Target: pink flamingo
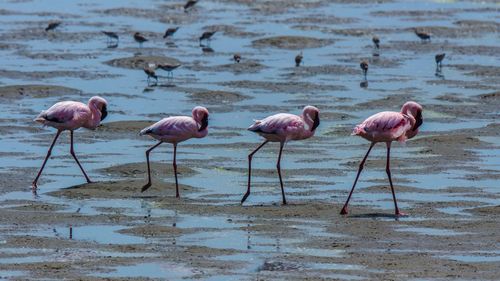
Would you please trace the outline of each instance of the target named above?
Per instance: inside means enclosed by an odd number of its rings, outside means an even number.
[[[95,96],[89,100],[88,105],[80,102],[68,101],[59,102],[55,104],[47,110],[41,112],[34,121],[41,123],[46,126],[50,126],[56,128],[57,132],[48,151],[44,161],[35,179],[32,184],[33,191],[36,191],[37,187],[37,182],[51,154],[53,148],[60,134],[65,130],[70,130],[70,154],[71,154],[81,170],[88,183],[92,182],[91,181],[81,165],[74,152],[73,137],[73,131],[81,127],[94,130],[107,115],[107,101],[101,97]]]
[[[177,144],[191,138],[204,138],[208,133],[208,120],[209,112],[205,107],[197,106],[192,110],[192,117],[186,116],[176,116],[165,118],[154,124],[140,131],[140,135],[148,135],[160,141],[159,142],[146,151],[147,166],[148,172],[148,182],[142,188],[141,192],[143,192],[151,186],[151,177],[149,157],[150,152],[164,142],[172,143],[174,148],[173,159],[173,164],[176,187],[176,197],[179,198],[179,192],[177,174],[176,156]]]
[[[309,138],[313,136],[316,129],[320,124],[319,111],[316,107],[310,106],[306,106],[303,111],[301,116],[285,113],[281,113],[270,116],[262,120],[255,120],[255,123],[247,129],[258,134],[267,139],[252,152],[248,156],[249,165],[248,166],[249,171],[248,176],[248,184],[247,191],[244,195],[241,201],[242,205],[250,194],[251,174],[251,163],[253,155],[266,144],[269,142],[280,142],[280,147],[277,165],[277,169],[279,177],[282,194],[283,204],[287,204],[284,191],[280,167],[280,163],[282,152],[285,142],[292,140],[301,140]]]
[[[366,160],[373,146],[378,142],[386,142],[387,150],[387,154],[386,171],[388,176],[394,202],[396,216],[406,215],[399,211],[392,182],[390,168],[390,148],[392,141],[396,141],[404,142],[408,139],[412,138],[418,133],[418,129],[423,123],[422,113],[423,109],[417,102],[409,101],[404,104],[400,112],[395,112],[387,111],[378,113],[368,118],[362,123],[356,126],[353,131],[352,135],[358,135],[370,141],[371,144],[366,154],[360,164],[353,186],[345,203],[340,213],[344,215],[348,213],[347,207],[350,199]]]

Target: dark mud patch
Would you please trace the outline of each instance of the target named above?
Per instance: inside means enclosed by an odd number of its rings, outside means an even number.
[[[218,24],[220,25],[215,25],[205,26],[202,30],[209,31],[215,31],[219,32],[224,33],[224,35],[231,37],[240,38],[251,38],[260,36],[264,35],[263,33],[259,33],[246,31],[242,28],[234,25]]]
[[[57,53],[35,53],[30,51],[24,50],[20,51],[19,50],[16,54],[30,59],[37,60],[51,60],[49,61],[58,60],[69,60],[90,59],[94,59],[98,58],[100,54],[96,53],[83,53],[81,54],[65,52]]]
[[[339,65],[325,65],[321,66],[304,66],[289,68],[289,73],[283,74],[288,77],[293,77],[297,76],[302,77],[307,77],[321,75],[355,75],[360,73],[361,71],[349,66]],[[344,89],[341,90],[347,90],[347,88],[343,86],[337,86]]]
[[[317,48],[333,44],[334,41],[330,39],[322,39],[310,37],[300,36],[278,36],[276,37],[272,37],[264,38],[252,41],[252,46],[258,48],[265,48],[272,47],[282,49],[289,49],[296,50],[312,48]]]
[[[93,40],[102,36],[101,32],[64,32],[58,29],[52,32],[45,32],[44,29],[47,25],[47,22],[40,22],[38,27],[21,29],[5,33],[0,34],[0,40],[8,42],[11,41],[20,41],[22,42],[40,40],[45,40],[56,43],[57,42],[85,43]]]
[[[457,69],[457,70],[465,72],[466,75],[470,75],[482,77],[486,77],[498,79],[500,76],[500,67],[496,66],[473,65],[463,64],[450,64],[446,66],[448,66]],[[497,82],[499,81],[497,80],[492,80]]]
[[[130,163],[108,167],[99,170],[100,173],[105,174],[111,176],[123,178],[133,178],[144,179],[144,184],[147,178],[147,165],[146,161],[138,163]],[[173,177],[174,175],[173,167],[171,163],[150,162],[151,168],[151,174],[153,179],[158,178]],[[177,168],[178,176],[188,177],[197,174],[197,172],[189,167],[185,166],[180,163]]]
[[[224,82],[219,83],[219,85],[236,88],[254,89],[258,89],[273,92],[300,93],[313,93],[319,91],[340,91],[345,89],[345,86],[335,85],[324,85],[312,83],[292,81],[288,82],[275,82],[259,81],[242,80],[238,81],[234,81]]]
[[[499,88],[492,85],[488,85],[488,84],[477,81],[454,80],[443,79],[445,80],[430,80],[424,81],[428,84],[431,85],[446,85],[450,87],[461,89],[480,90],[496,90]],[[443,70],[444,74],[445,76],[446,74],[446,70]]]
[[[339,17],[331,15],[319,14],[312,15],[305,17],[294,17],[283,20],[277,20],[276,22],[280,23],[293,24],[320,24],[329,25],[346,24],[359,22],[359,19],[350,17]]]
[[[94,80],[108,78],[115,78],[120,76],[116,74],[111,74],[103,72],[99,73],[95,72],[81,71],[37,71],[29,72],[9,70],[0,70],[0,77],[23,80],[27,79],[34,80],[40,80],[49,79],[57,77],[64,77],[79,78],[85,80]]]
[[[115,59],[104,62],[106,64],[116,67],[131,69],[138,69],[142,70],[146,66],[151,63],[157,64],[181,64],[181,62],[176,59],[168,57],[158,56],[136,56],[132,57],[121,58]]]
[[[101,133],[116,134],[120,134],[121,136],[125,136],[131,138],[139,138],[139,131],[155,123],[157,121],[135,120],[131,120],[129,121],[121,121],[109,122],[101,124],[98,129]]]
[[[14,85],[10,86],[6,86],[0,87],[0,98],[15,99],[28,97],[31,98],[45,98],[55,96],[67,96],[80,95],[83,93],[79,90],[75,89],[61,86],[53,85]]]
[[[257,73],[266,68],[266,66],[256,61],[251,60],[247,60],[246,61],[244,57],[240,63],[234,63],[212,66],[207,66],[201,62],[196,62],[192,65],[185,67],[194,71],[199,71],[220,72],[231,72],[235,74],[250,73]]]
[[[333,176],[337,176],[344,175],[344,171],[331,168],[326,169],[322,169],[318,168],[312,169],[304,168],[306,169],[288,169],[283,166],[282,169],[282,173],[286,180],[286,175],[293,176],[312,176],[310,177],[319,176],[326,176],[324,177]],[[277,169],[261,169],[257,168],[258,162],[263,160],[254,157],[252,171],[252,175],[260,177],[273,178],[277,178]],[[221,170],[240,173],[241,174],[248,174],[248,168],[228,167],[220,167]]]
[[[146,197],[144,198],[159,197],[171,197],[175,198],[175,183],[165,183],[157,180],[153,182],[151,187],[145,192],[141,193],[141,188],[146,182],[146,180],[128,180],[126,181],[113,181],[89,183],[75,186],[47,193],[47,195],[58,197],[63,197],[73,199],[107,198],[120,198],[122,199]],[[179,191],[182,199],[183,194],[189,193],[197,191],[197,189],[193,187],[181,184],[179,184]]]
[[[287,12],[290,10],[299,9],[311,9],[320,7],[326,5],[327,2],[321,1],[292,1],[292,2],[284,0],[268,1],[262,1],[240,0],[235,1],[229,0],[222,0],[223,2],[236,3],[246,5],[250,8],[250,11],[256,14],[262,15],[279,14]]]
[[[190,100],[194,103],[202,103],[206,104],[215,105],[231,104],[252,98],[250,97],[236,92],[220,91],[212,91],[208,90],[206,91],[202,91],[190,93]]]
[[[133,235],[143,237],[154,238],[152,237],[161,238],[172,238],[172,236],[178,236],[184,233],[182,229],[171,226],[149,225],[142,225],[144,226],[139,226],[131,228],[123,229],[118,231],[119,233]]]

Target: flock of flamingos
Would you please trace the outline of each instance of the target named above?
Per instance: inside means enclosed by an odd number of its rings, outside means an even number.
[[[422,106],[415,102],[409,100],[402,107],[400,112],[390,111],[380,112],[369,117],[354,128],[352,134],[360,136],[371,142],[368,151],[361,162],[351,190],[340,214],[348,214],[348,204],[366,160],[373,146],[379,142],[385,142],[387,147],[387,154],[386,171],[388,176],[394,203],[396,217],[405,215],[398,207],[390,171],[390,150],[392,141],[398,141],[403,142],[417,135],[418,129],[423,123]],[[48,109],[40,113],[34,120],[44,125],[57,129],[56,134],[49,148],[43,163],[36,177],[32,183],[33,193],[37,188],[37,183],[50,156],[55,143],[62,132],[66,130],[70,131],[70,153],[80,168],[87,182],[91,181],[79,161],[74,151],[73,138],[73,131],[82,127],[93,130],[97,128],[107,115],[107,102],[103,97],[94,96],[86,104],[74,101],[66,101],[58,102]],[[288,141],[308,139],[314,135],[317,128],[320,124],[319,109],[309,105],[304,107],[302,114],[298,115],[286,113],[279,113],[254,122],[248,129],[262,136],[266,140],[248,155],[248,183],[247,190],[241,201],[242,204],[250,194],[251,180],[251,163],[253,155],[269,142],[279,142],[280,146],[277,163],[277,170],[279,177],[283,204],[287,203],[281,174],[280,163],[283,147]],[[176,197],[179,197],[179,192],[177,175],[176,152],[178,143],[194,138],[202,138],[207,137],[209,113],[205,107],[197,106],[192,109],[192,116],[176,116],[165,118],[150,126],[140,131],[140,135],[148,135],[157,140],[157,144],[146,150],[146,158],[148,174],[148,181],[142,188],[142,192],[146,191],[151,185],[151,176],[149,158],[150,152],[164,142],[173,144],[173,164],[176,187]],[[378,45],[378,38],[374,38],[374,42]],[[366,76],[366,71],[361,64],[361,66]],[[416,30],[417,35],[422,38]]]

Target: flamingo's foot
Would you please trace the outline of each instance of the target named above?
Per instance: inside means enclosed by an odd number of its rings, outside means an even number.
[[[343,215],[347,215],[348,213],[348,211],[347,206],[344,206],[341,211],[340,214]]]

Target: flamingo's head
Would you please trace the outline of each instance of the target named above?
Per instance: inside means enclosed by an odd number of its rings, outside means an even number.
[[[309,126],[311,131],[315,131],[315,129],[320,125],[319,109],[313,106],[307,105],[309,106],[304,107],[303,112],[303,119],[307,122]]]
[[[423,115],[422,117],[423,108],[421,105],[415,102],[411,101],[409,101],[404,104],[401,110],[401,113],[405,114],[410,115],[414,118],[415,118],[415,123],[412,129],[412,131],[416,131],[423,123]]]
[[[208,127],[208,122],[209,112],[205,107],[199,106],[195,106],[197,107],[193,108],[192,113],[193,118],[196,122],[200,124],[200,127],[198,131],[200,131],[200,132],[204,130]]]
[[[107,102],[104,98],[97,96],[93,96],[89,101],[89,106],[92,106],[96,108],[100,111],[101,115],[100,119],[101,121],[105,119],[106,118],[108,114],[107,109]]]

